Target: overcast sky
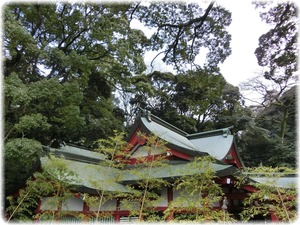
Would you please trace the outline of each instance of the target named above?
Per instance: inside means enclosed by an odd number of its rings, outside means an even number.
[[[256,55],[255,57],[254,52],[258,45],[258,40],[261,35],[267,32],[270,28],[265,23],[261,21],[258,10],[256,10],[253,4],[249,1],[225,0],[227,1],[222,1],[222,5],[226,8],[232,12],[232,22],[228,30],[231,33],[232,37],[231,45],[232,49],[232,53],[225,61],[223,65],[221,65],[221,72],[228,82],[236,86],[241,82],[243,82],[254,76],[258,75],[259,71],[261,71],[257,63]]]

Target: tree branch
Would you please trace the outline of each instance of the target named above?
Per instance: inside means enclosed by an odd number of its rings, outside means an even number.
[[[138,3],[137,4],[132,11],[130,15],[130,20],[129,21],[131,22],[133,18],[133,15],[139,6],[140,4],[140,2]]]
[[[158,28],[168,27],[177,28],[182,28],[189,27],[195,23],[201,22],[200,23],[200,24],[195,27],[196,29],[201,27],[204,22],[206,19],[213,6],[215,2],[213,0],[209,5],[205,12],[205,14],[203,16],[192,19],[185,23],[181,23],[176,25],[176,24],[165,23],[158,26]]]
[[[153,69],[153,66],[154,68],[153,63],[158,56],[163,53],[168,52],[166,51],[168,50],[163,50],[165,51],[162,51],[155,56],[152,60],[150,64],[150,65]],[[167,53],[167,54],[168,54],[169,53]]]
[[[172,44],[168,45],[167,49],[164,51],[165,55],[163,59],[165,61],[167,58],[169,53],[172,51],[172,60],[175,64],[175,67],[178,68],[178,63],[176,60],[177,51],[177,47],[179,42],[179,40],[187,29],[191,29],[190,28],[193,24],[197,24],[194,28],[194,32],[191,47],[190,46],[191,51],[189,55],[189,61],[191,61],[192,60],[193,50],[194,43],[197,36],[198,35],[197,30],[201,28],[207,18],[209,13],[212,9],[215,2],[213,0],[209,5],[205,11],[204,15],[201,16],[190,20],[184,23],[174,24],[169,23],[165,23],[158,25],[158,30],[156,36],[160,31],[161,29],[166,27],[173,28],[174,32],[176,32],[176,33],[173,38],[174,38]],[[163,52],[159,53],[160,54]],[[153,59],[152,62],[154,61]]]

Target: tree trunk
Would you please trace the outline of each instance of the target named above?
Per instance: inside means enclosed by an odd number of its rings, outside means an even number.
[[[287,108],[284,108],[283,114],[284,112],[283,117],[281,123],[280,133],[281,143],[284,143],[284,138],[286,130],[288,115],[289,117],[289,113]]]

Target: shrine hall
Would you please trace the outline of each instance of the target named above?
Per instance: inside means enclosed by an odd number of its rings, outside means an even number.
[[[180,190],[175,189],[172,182],[181,177],[201,175],[206,172],[202,169],[191,169],[190,165],[195,158],[209,156],[214,159],[208,166],[214,171],[215,177],[214,182],[221,187],[224,194],[221,199],[210,206],[212,210],[225,210],[236,218],[243,208],[243,199],[256,189],[250,185],[245,185],[241,188],[235,187],[236,173],[245,166],[238,151],[234,135],[230,132],[232,127],[190,134],[176,127],[145,110],[141,109],[126,139],[130,147],[126,149],[127,154],[126,165],[121,168],[108,166],[105,162],[113,160],[116,165],[121,158],[116,157],[109,159],[103,154],[71,144],[61,144],[60,148],[43,147],[48,152],[41,157],[42,167],[51,161],[50,153],[56,156],[62,156],[61,160],[65,163],[66,167],[76,175],[76,179],[71,182],[76,187],[73,196],[56,205],[50,204],[52,196],[45,197],[40,200],[36,213],[40,213],[49,210],[60,210],[66,212],[60,221],[79,221],[78,217],[72,216],[74,212],[80,212],[83,216],[81,221],[95,221],[95,212],[100,211],[106,215],[99,220],[103,222],[132,222],[137,221],[138,217],[131,214],[132,209],[123,203],[119,193],[125,193],[129,195],[133,191],[129,186],[135,186],[142,178],[131,172],[139,159],[154,156],[165,156],[167,167],[151,168],[150,178],[157,178],[168,181],[171,185],[165,185],[155,191],[160,197],[154,208],[158,216],[162,214],[172,202],[181,195]],[[153,148],[150,154],[146,147],[145,139],[141,138],[141,133],[147,135],[154,135],[165,143],[165,149]],[[101,206],[88,204],[85,200],[87,196],[99,196],[99,189],[107,197]],[[296,182],[296,177],[282,177],[278,182],[283,187]],[[253,177],[251,181],[264,182],[264,178],[257,178]],[[276,216],[269,214],[267,220],[276,220]],[[144,170],[139,167],[140,173]]]

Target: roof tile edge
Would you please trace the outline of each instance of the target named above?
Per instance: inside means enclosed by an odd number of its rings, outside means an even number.
[[[183,136],[185,136],[189,135],[188,133],[171,124],[160,118],[154,115],[149,111],[141,108],[139,108],[141,111],[140,117],[142,117],[146,118],[148,122],[152,122],[152,121],[157,123]]]

